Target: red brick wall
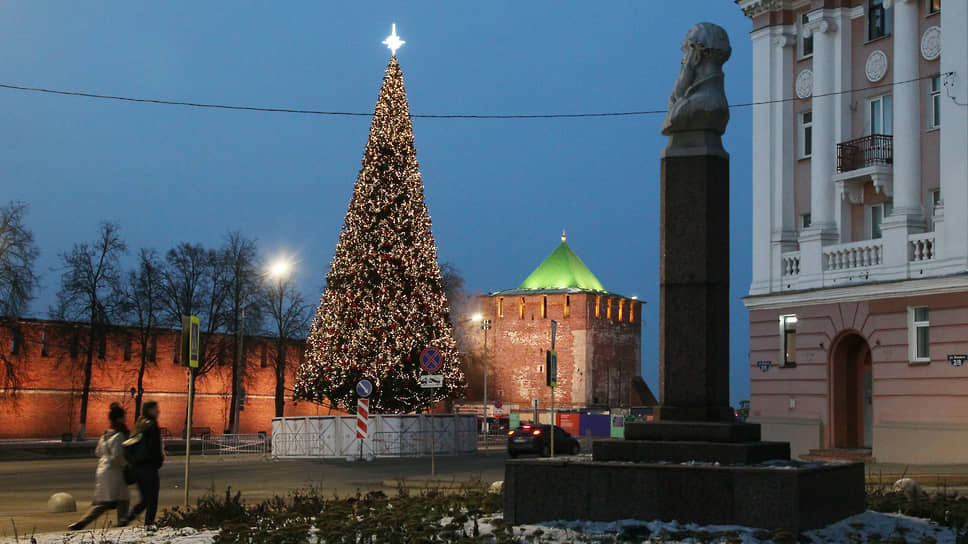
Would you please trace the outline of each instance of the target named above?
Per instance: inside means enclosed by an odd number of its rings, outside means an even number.
[[[558,355],[558,387],[555,392],[555,404],[562,407],[584,407],[595,404],[617,406],[628,405],[629,385],[634,377],[640,375],[641,344],[641,301],[604,296],[600,298],[599,318],[595,312],[598,295],[583,293],[536,295],[523,296],[483,296],[480,301],[484,316],[492,321],[488,349],[488,400],[526,408],[537,397],[543,407],[550,404],[550,389],[545,384],[545,353],[550,347],[550,320],[558,321],[556,348]],[[612,319],[608,318],[607,303],[612,298]],[[634,309],[634,322],[629,322],[630,308]],[[524,302],[523,319],[519,309],[522,298]],[[566,295],[569,301],[567,317],[565,314]],[[620,299],[622,303],[621,321],[618,310]]]
[[[0,326],[0,438],[48,438],[78,431],[87,328],[82,325],[47,321],[21,321],[17,328],[17,353],[13,353],[14,329]],[[118,402],[128,410],[128,425],[133,424],[134,399],[129,390],[136,385],[140,356],[139,345],[131,338],[130,360],[125,360],[126,334],[135,335],[134,331],[116,331],[109,334],[103,359],[96,352],[88,407],[87,436],[95,436],[107,427],[107,411],[111,402]],[[144,378],[145,400],[158,400],[161,412],[159,423],[175,436],[183,433],[187,400],[187,370],[175,361],[180,331],[159,330],[156,335],[155,363],[149,363]],[[273,365],[276,343],[272,338],[246,337],[244,344],[246,359],[243,384],[246,391],[245,406],[240,418],[240,433],[270,432],[275,409],[274,399],[275,375]],[[233,350],[229,347],[225,364],[217,365],[197,379],[193,427],[209,427],[214,434],[221,434],[228,425]],[[306,402],[294,403],[290,393],[286,394],[285,416],[328,415],[330,410]],[[287,362],[286,388],[290,389],[304,349],[302,342],[290,342],[286,350]],[[76,357],[71,354],[72,338],[76,330],[78,336]],[[220,335],[219,341],[230,340]],[[262,365],[264,352],[266,367]],[[46,344],[46,355],[41,354]]]

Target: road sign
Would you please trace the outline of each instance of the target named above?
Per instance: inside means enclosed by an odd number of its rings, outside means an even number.
[[[558,327],[558,322],[555,320],[551,320],[551,349],[555,351],[557,329]]]
[[[369,400],[364,398],[358,399],[357,414],[357,439],[363,439],[367,438],[368,428],[368,412],[369,414],[368,406]]]
[[[968,360],[968,355],[962,355],[948,355],[947,358],[952,365],[956,367],[962,367]]]
[[[429,373],[434,373],[441,369],[443,365],[442,355],[439,348],[435,347],[427,347],[422,353],[420,357],[420,364],[423,369],[424,370]]]
[[[199,318],[195,316],[182,316],[182,358],[181,365],[193,368],[199,368]]]
[[[421,388],[439,388],[443,386],[443,376],[438,374],[427,374],[420,376],[420,384]]]
[[[557,387],[557,351],[548,350],[546,353],[546,384],[552,388]]]
[[[367,379],[361,379],[356,386],[356,392],[359,397],[364,398],[368,398],[372,394],[373,390],[373,385],[371,381]]]
[[[496,409],[501,409],[503,406],[503,404],[501,400],[496,400],[494,403],[495,410]]]

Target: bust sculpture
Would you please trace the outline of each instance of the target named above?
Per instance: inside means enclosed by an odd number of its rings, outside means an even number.
[[[688,31],[682,45],[683,56],[680,73],[670,97],[668,113],[661,130],[663,134],[671,137],[666,154],[681,154],[682,148],[713,147],[708,151],[724,153],[718,138],[724,133],[729,117],[728,105],[724,89],[724,76],[722,67],[732,54],[727,32],[720,26],[710,23],[698,23]]]

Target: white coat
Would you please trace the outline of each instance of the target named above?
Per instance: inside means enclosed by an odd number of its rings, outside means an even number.
[[[109,428],[99,439],[95,452],[99,459],[96,475],[95,491],[92,503],[97,504],[129,500],[128,489],[124,479],[123,470],[126,464],[124,457],[124,449],[121,443],[127,438],[124,434]]]

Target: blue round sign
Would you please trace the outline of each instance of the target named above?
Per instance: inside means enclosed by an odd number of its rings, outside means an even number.
[[[439,370],[443,365],[442,356],[438,347],[429,347],[422,352],[420,359],[420,365],[426,372],[433,373]]]
[[[367,398],[372,394],[373,390],[373,386],[372,382],[367,379],[362,379],[357,383],[356,387],[356,391],[359,397],[363,398]]]

